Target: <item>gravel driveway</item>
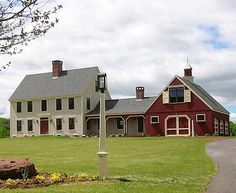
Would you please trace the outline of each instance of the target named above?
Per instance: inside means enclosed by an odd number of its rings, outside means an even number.
[[[208,187],[207,193],[236,193],[236,139],[231,139],[227,140],[219,141],[211,143],[206,146],[206,150],[212,159],[216,161],[217,167],[217,173]]]

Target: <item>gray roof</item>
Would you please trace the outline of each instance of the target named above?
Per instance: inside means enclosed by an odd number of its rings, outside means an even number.
[[[206,91],[200,86],[197,84],[193,83],[189,81],[184,78],[182,78],[178,76],[179,79],[183,81],[186,85],[188,87],[196,93],[202,100],[206,102],[208,106],[210,106],[212,110],[217,111],[228,114],[230,114],[220,103],[215,100],[217,99],[215,99]]]
[[[111,115],[120,114],[143,114],[150,106],[154,101],[157,98],[155,97],[146,97],[142,100],[134,98],[126,99],[120,99],[106,100],[105,104],[106,108],[106,114],[113,114]],[[98,115],[100,111],[100,103],[98,103],[98,104],[93,111],[90,112],[86,115]]]
[[[63,71],[61,76],[57,78],[53,79],[52,76],[52,72],[39,74],[27,75],[20,84],[10,98],[9,101],[15,100],[30,99],[47,97],[51,97],[69,95],[79,95],[83,93],[87,88],[88,84],[94,79],[99,71],[98,67],[93,67],[87,68],[78,69]]]

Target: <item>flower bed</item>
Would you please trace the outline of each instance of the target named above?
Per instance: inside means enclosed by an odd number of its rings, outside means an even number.
[[[44,187],[49,186],[53,184],[65,183],[69,183],[79,181],[92,181],[97,180],[100,178],[98,176],[90,177],[86,174],[79,174],[71,176],[69,176],[65,174],[53,173],[45,172],[41,172],[36,176],[34,176],[30,178],[26,179],[16,179],[0,180],[0,188],[29,188]]]

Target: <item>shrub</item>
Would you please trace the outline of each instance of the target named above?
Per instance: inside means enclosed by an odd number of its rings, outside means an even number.
[[[232,136],[236,136],[236,123],[233,123],[231,120],[230,123],[230,135]]]
[[[1,118],[0,119],[0,138],[2,138],[9,137],[10,133],[10,121],[9,119]]]

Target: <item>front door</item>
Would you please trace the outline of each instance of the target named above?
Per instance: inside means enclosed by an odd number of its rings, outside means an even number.
[[[48,134],[48,118],[40,118],[40,134]]]
[[[144,130],[144,126],[143,117],[138,117],[138,133],[142,133]]]

